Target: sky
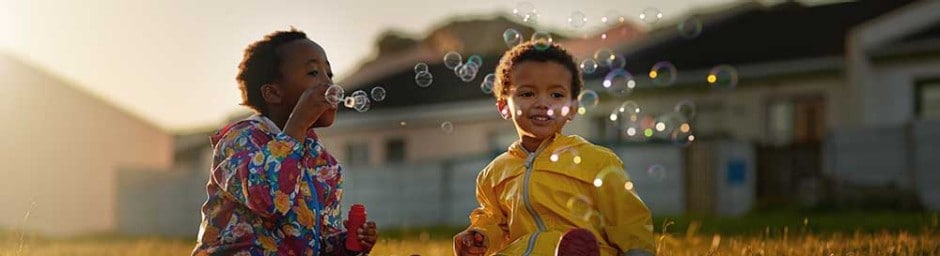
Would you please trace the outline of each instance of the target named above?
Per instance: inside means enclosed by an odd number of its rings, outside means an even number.
[[[0,0],[0,50],[45,70],[110,103],[171,132],[216,128],[233,113],[242,109],[235,76],[245,46],[269,33],[295,26],[325,48],[338,80],[350,76],[359,64],[376,54],[375,41],[386,30],[393,29],[418,38],[455,17],[491,16],[509,12],[523,1],[467,0],[330,1],[292,0],[261,1],[257,0],[78,0]],[[641,25],[638,15],[650,6],[662,12],[664,20],[677,19],[690,10],[747,0],[567,0],[528,0],[540,12],[539,25],[549,29],[566,28],[568,15],[576,11],[584,12],[589,20],[584,32],[599,29],[599,18],[612,10]]]

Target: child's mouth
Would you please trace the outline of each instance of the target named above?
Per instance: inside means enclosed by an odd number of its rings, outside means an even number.
[[[536,122],[536,124],[545,124],[551,121],[553,118],[549,117],[551,116],[538,114],[536,115],[529,116],[531,117],[529,118]]]

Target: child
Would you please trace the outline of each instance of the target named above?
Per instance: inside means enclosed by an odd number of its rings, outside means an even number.
[[[331,126],[337,109],[325,100],[325,91],[332,83],[332,71],[324,50],[302,32],[293,29],[270,34],[247,48],[237,76],[244,104],[258,113],[246,119],[229,124],[210,138],[214,147],[213,166],[207,188],[208,198],[202,208],[202,221],[193,255],[354,255],[361,252],[347,252],[343,245],[347,234],[341,223],[342,168],[320,143],[314,128]],[[371,221],[361,227],[353,227],[367,254],[377,239],[375,223]]]
[[[496,106],[504,119],[512,119],[520,139],[509,147],[508,151],[497,157],[478,175],[476,194],[480,206],[470,213],[471,224],[467,229],[454,237],[456,255],[638,255],[651,254],[654,250],[651,216],[647,208],[634,192],[619,157],[608,149],[593,144],[578,136],[560,134],[565,124],[573,118],[578,107],[577,96],[582,88],[581,74],[571,55],[558,45],[544,42],[528,42],[514,47],[503,56],[496,70],[497,78],[493,91],[497,101]]]

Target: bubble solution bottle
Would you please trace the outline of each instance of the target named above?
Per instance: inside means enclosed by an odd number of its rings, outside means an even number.
[[[363,226],[366,220],[366,214],[365,207],[361,204],[353,204],[350,209],[348,213],[348,220],[346,244],[346,249],[358,252],[363,250],[362,246],[359,241],[358,236],[358,229]]]

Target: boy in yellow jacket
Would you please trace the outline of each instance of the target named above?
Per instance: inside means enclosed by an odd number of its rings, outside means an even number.
[[[469,228],[454,236],[454,250],[456,255],[648,255],[655,251],[651,217],[648,209],[636,194],[618,156],[608,149],[591,143],[576,135],[560,135],[564,125],[573,118],[578,107],[577,97],[583,86],[580,72],[572,56],[558,45],[542,41],[520,44],[505,53],[496,69],[497,78],[493,90],[502,117],[513,121],[520,139],[509,147],[508,151],[497,157],[477,176],[476,197],[481,206],[471,211]]]

